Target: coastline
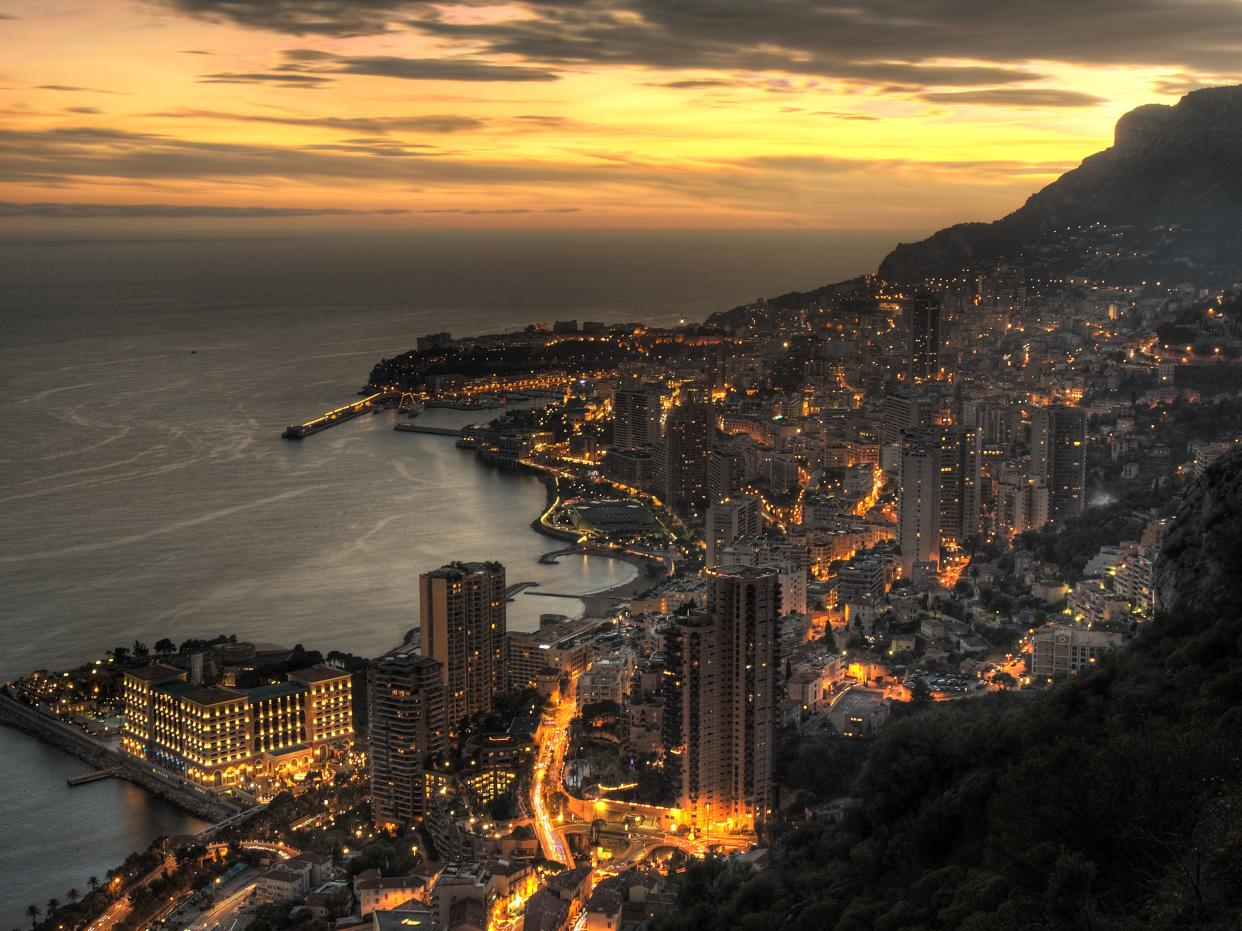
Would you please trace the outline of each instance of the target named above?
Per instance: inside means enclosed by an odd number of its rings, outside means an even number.
[[[55,749],[82,760],[100,770],[114,770],[117,778],[121,778],[164,800],[191,815],[214,823],[236,814],[242,810],[218,798],[189,787],[175,783],[146,764],[93,740],[73,727],[44,714],[12,697],[5,689],[0,689],[0,724],[26,734]]]
[[[554,539],[568,541],[570,545],[560,550],[552,550],[545,554],[571,555],[577,553],[589,556],[594,555],[627,563],[636,569],[637,574],[634,578],[615,586],[594,592],[573,595],[584,603],[584,617],[607,617],[616,604],[642,594],[655,586],[661,580],[648,575],[647,568],[654,562],[649,559],[587,543],[580,543],[576,534],[550,527],[543,522],[543,517],[556,498],[555,484],[544,476],[542,480],[547,493],[545,510],[531,521],[530,526],[535,532]]]

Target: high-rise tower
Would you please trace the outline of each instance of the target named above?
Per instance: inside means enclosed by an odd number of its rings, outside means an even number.
[[[373,820],[378,824],[405,825],[427,814],[426,758],[443,751],[446,732],[443,677],[440,665],[430,658],[418,655],[411,649],[373,661],[368,671],[369,753]]]
[[[735,830],[751,828],[769,815],[775,806],[773,770],[779,702],[778,616],[780,608],[780,590],[776,569],[734,566],[708,571],[710,597],[707,609],[690,609],[678,615],[665,643],[670,675],[665,682],[665,741],[675,752],[681,769],[680,807],[701,830],[725,824]]]
[[[435,660],[442,667],[446,691],[446,718],[450,730],[455,730],[460,720],[491,709],[493,697],[504,690],[507,682],[505,644],[506,621],[505,568],[497,562],[456,562],[420,576],[421,651],[423,655]]]
[[[1036,409],[1031,417],[1031,459],[1030,478],[1046,482],[1049,494],[1048,518],[1050,522],[1060,522],[1083,511],[1085,504],[1086,415],[1082,409],[1057,405]]]

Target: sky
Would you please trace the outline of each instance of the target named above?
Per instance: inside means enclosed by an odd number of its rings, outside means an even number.
[[[756,0],[540,0],[508,3],[407,0],[0,0],[0,229],[117,225],[282,225],[403,227],[925,229],[1002,215],[1086,156],[1110,145],[1116,118],[1142,103],[1172,103],[1195,87],[1236,82],[1242,70],[1242,0]]]

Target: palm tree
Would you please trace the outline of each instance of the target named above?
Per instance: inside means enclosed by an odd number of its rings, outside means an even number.
[[[88,880],[88,884],[93,892],[97,891],[99,885],[99,881],[97,877],[91,876]]]
[[[66,899],[72,904],[77,902],[80,897],[79,891],[75,888],[70,888],[66,893]]]
[[[26,908],[26,914],[31,920],[32,928],[34,928],[41,913],[41,910],[39,906],[32,904]]]
[[[59,901],[53,897],[48,900],[46,907],[46,914],[48,918],[51,918],[53,913],[59,909],[60,905]]]

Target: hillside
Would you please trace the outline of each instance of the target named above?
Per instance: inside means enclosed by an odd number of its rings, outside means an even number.
[[[1102,222],[1114,226],[1182,226],[1192,234],[1182,245],[1189,255],[1207,265],[1224,265],[1235,275],[1242,270],[1242,121],[1242,86],[1207,88],[1187,94],[1174,106],[1146,105],[1129,112],[1117,122],[1114,145],[1084,160],[1080,166],[1029,198],[1021,208],[992,223],[963,223],[940,231],[924,241],[898,245],[880,264],[879,275],[886,280],[904,282],[955,274],[965,266],[1010,255],[1059,229]]]
[[[1095,670],[1034,699],[1002,694],[984,700],[926,707],[892,723],[872,747],[852,791],[853,802],[839,826],[816,820],[790,828],[772,845],[772,867],[758,874],[717,861],[690,868],[682,880],[679,911],[662,925],[667,929],[899,929],[1090,928],[1238,928],[1242,922],[1242,703],[1242,601],[1237,597],[1242,559],[1242,454],[1232,454],[1212,466],[1188,497],[1161,560],[1160,591],[1173,610],[1161,616],[1125,651]]]

